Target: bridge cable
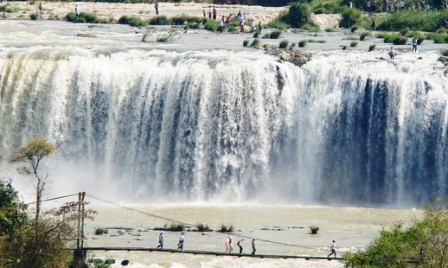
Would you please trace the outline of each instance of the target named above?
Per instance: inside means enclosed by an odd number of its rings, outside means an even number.
[[[86,193],[86,196],[88,196],[99,201],[110,204],[132,211],[141,213],[148,216],[172,222],[190,226],[195,226],[195,224],[188,223],[173,219],[146,212],[141,210],[125,206],[110,200],[105,199],[88,193]],[[281,245],[286,246],[303,248],[310,249],[314,249],[314,248],[296,244],[292,244],[286,243],[270,240],[264,239],[260,239],[253,237],[246,236],[239,234],[231,232],[224,233],[248,239],[256,239],[256,240],[268,243]]]

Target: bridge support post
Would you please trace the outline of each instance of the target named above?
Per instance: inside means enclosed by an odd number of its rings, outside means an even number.
[[[87,250],[81,249],[76,249],[75,248],[73,257],[74,257],[73,261],[74,267],[72,268],[88,268],[88,266],[86,262],[87,252]]]

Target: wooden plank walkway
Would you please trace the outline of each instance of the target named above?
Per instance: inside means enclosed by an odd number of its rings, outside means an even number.
[[[139,251],[172,253],[185,254],[202,255],[225,256],[242,257],[259,258],[282,259],[294,259],[317,260],[329,260],[327,261],[336,260],[341,261],[344,259],[339,257],[336,258],[332,257],[330,258],[326,257],[310,256],[288,255],[276,255],[258,254],[254,255],[248,254],[228,253],[208,251],[188,250],[184,250],[182,251],[174,249],[162,249],[154,248],[132,247],[84,247],[83,250],[90,251]],[[76,250],[74,249],[68,249],[71,250]]]

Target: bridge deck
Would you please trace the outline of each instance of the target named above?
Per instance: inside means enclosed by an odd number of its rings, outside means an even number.
[[[84,247],[83,249],[87,251],[138,251],[174,253],[186,254],[203,255],[224,256],[243,257],[260,258],[283,259],[294,259],[317,260],[342,260],[344,259],[339,257],[335,258],[333,257],[329,258],[327,257],[311,256],[287,255],[279,255],[257,254],[254,255],[250,254],[226,253],[220,252],[207,251],[191,250],[184,250],[182,251],[174,249],[162,249],[154,248],[132,247]]]

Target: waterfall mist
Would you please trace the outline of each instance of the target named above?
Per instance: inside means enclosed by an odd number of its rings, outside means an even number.
[[[52,49],[38,48],[2,52],[0,59],[1,80],[0,105],[0,156],[4,162],[15,149],[34,137],[45,137],[56,143],[59,150],[58,157],[49,163],[55,189],[82,190],[94,193],[116,193],[125,198],[165,201],[250,201],[265,202],[388,205],[418,204],[429,201],[436,196],[447,197],[447,102],[448,80],[440,66],[435,63],[436,53],[427,53],[424,60],[409,59],[400,63],[371,59],[360,53],[346,54],[321,54],[301,68],[258,53],[214,51],[210,52],[176,52],[135,50],[109,53],[79,49]]]

